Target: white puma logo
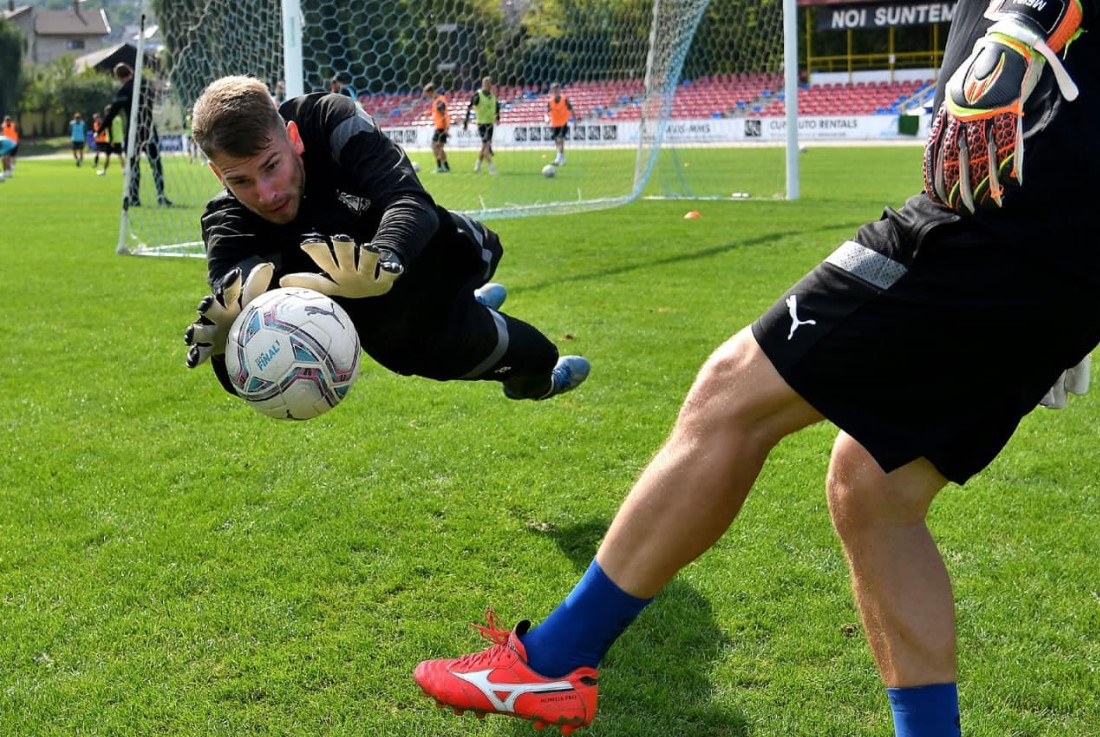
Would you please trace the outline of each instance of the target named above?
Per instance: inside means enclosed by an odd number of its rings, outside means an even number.
[[[800,325],[816,325],[816,320],[811,319],[807,320],[800,320],[797,314],[797,295],[792,294],[785,300],[792,322],[788,337],[788,341],[792,339],[795,332]]]

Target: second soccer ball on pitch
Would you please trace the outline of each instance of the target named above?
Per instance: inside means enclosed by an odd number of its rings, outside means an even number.
[[[551,178],[555,177],[557,172],[557,167],[552,164],[548,164],[542,168],[541,172],[544,177]]]
[[[354,326],[345,310],[326,295],[305,288],[280,288],[265,293],[246,305],[231,327],[226,346],[226,369],[235,390],[254,410],[279,419],[306,420],[324,413],[343,400],[358,376],[360,364],[360,342]]]

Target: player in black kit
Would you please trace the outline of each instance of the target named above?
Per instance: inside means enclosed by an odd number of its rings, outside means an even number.
[[[533,629],[525,620],[509,633],[494,620],[482,630],[495,647],[460,658],[424,661],[413,675],[423,692],[453,710],[509,714],[571,732],[594,718],[599,664],[616,638],[681,568],[712,546],[735,519],[770,452],[782,438],[826,418],[839,427],[825,484],[829,508],[844,549],[865,632],[889,698],[897,737],[957,737],[960,733],[953,596],[946,568],[925,519],[936,495],[951,482],[961,484],[996,458],[1022,417],[1042,402],[1057,406],[1086,387],[1079,377],[1100,337],[1100,250],[1096,244],[1091,183],[1100,175],[1100,0],[959,0],[948,39],[936,115],[925,158],[926,190],[859,231],[777,301],[767,313],[716,350],[700,371],[667,442],[647,467],[620,509],[587,572],[563,603]]]
[[[506,290],[490,281],[503,254],[498,236],[480,223],[437,205],[421,185],[404,151],[381,132],[371,117],[342,94],[310,94],[273,105],[265,85],[251,77],[225,77],[209,85],[194,106],[192,134],[226,189],[208,203],[201,221],[212,294],[199,304],[199,319],[186,330],[189,368],[210,359],[221,382],[231,391],[224,365],[224,346],[229,327],[243,305],[273,285],[309,287],[334,297],[351,315],[365,353],[394,372],[440,380],[493,380],[502,382],[505,395],[514,399],[545,399],[575,388],[589,375],[589,362],[580,356],[559,356],[556,346],[533,326],[498,311]]]

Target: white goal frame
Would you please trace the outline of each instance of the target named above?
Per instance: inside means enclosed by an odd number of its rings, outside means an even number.
[[[564,202],[546,202],[464,211],[482,219],[572,212],[616,206],[638,199],[649,182],[666,139],[672,105],[691,43],[690,39],[679,46],[657,43],[662,13],[677,13],[686,5],[694,16],[691,22],[681,24],[682,30],[694,37],[697,26],[710,4],[738,0],[697,0],[697,5],[689,0],[652,0],[653,14],[645,73],[645,94],[641,104],[643,108],[632,190],[625,195]],[[798,125],[798,18],[796,0],[782,0],[783,93],[785,104],[785,139],[781,144],[785,150],[783,179],[786,191],[776,196],[797,201],[800,197]],[[123,254],[203,256],[201,240],[187,239],[171,244],[142,242],[144,237],[134,232],[127,195],[132,166],[139,165],[140,152],[136,150],[136,126],[130,126],[127,144],[128,159],[123,186],[123,203],[116,251]],[[305,64],[303,55],[304,21],[301,0],[279,0],[282,31],[282,77],[285,81],[287,98],[309,92],[304,75]],[[145,41],[145,28],[149,0],[142,0],[141,29],[137,41],[136,79],[141,80]],[[130,120],[136,120],[140,93],[146,85],[136,84]],[[669,196],[680,199],[724,199],[728,197],[681,195]],[[672,51],[663,58],[658,52],[665,52],[671,46]]]

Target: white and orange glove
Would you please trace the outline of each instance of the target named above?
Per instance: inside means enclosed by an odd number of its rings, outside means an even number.
[[[1050,65],[1062,95],[1072,101],[1079,93],[1058,56],[1079,33],[1083,12],[1081,0],[992,0],[984,15],[995,22],[975,45],[971,54],[948,80],[943,104],[937,112],[924,154],[925,191],[933,200],[960,212],[974,212],[977,207],[1000,207],[1006,187],[1022,186],[1024,179],[1023,120],[1026,104],[1046,65]]]
[[[301,248],[324,273],[299,272],[286,275],[280,279],[280,286],[309,288],[327,295],[350,298],[366,298],[380,296],[390,291],[394,282],[405,271],[399,255],[390,250],[358,245],[347,236],[338,235],[331,238],[331,248],[328,241],[320,238],[311,238],[301,243]]]

